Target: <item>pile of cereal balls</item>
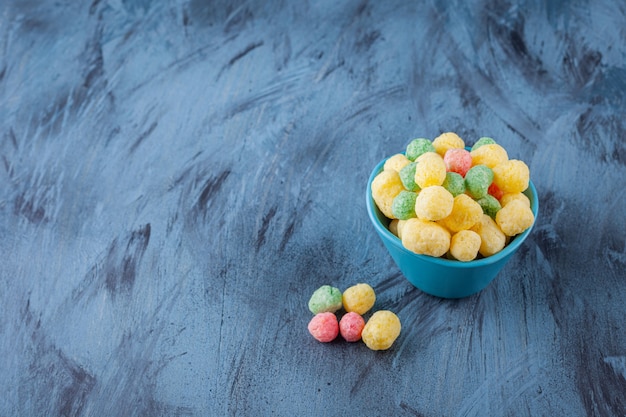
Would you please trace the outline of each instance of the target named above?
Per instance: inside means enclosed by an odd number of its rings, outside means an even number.
[[[326,343],[335,340],[339,334],[348,342],[355,342],[362,340],[370,350],[386,350],[390,348],[398,337],[401,330],[401,324],[399,319],[392,311],[384,310],[374,312],[366,322],[363,317],[375,304],[376,296],[372,287],[365,283],[359,283],[348,288],[342,293],[338,288],[328,285],[323,285],[312,294],[308,304],[309,309],[314,315],[308,325],[308,330],[313,337],[320,342]],[[342,308],[346,311],[339,319],[337,314]]]
[[[371,190],[374,201],[381,212],[390,220],[389,230],[400,238],[404,247],[418,254],[468,261],[496,254],[504,248],[511,238],[523,232],[532,226],[535,220],[528,197],[523,192],[528,188],[530,177],[529,168],[523,161],[509,158],[506,150],[491,138],[482,137],[468,151],[463,140],[454,132],[446,132],[431,141],[423,138],[414,139],[407,145],[405,153],[394,154],[385,161],[383,169],[372,181]]]

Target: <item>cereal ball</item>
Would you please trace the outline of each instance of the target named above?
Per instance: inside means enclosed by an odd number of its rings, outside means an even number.
[[[460,261],[467,262],[473,260],[477,257],[481,242],[481,238],[476,232],[469,230],[461,230],[453,235],[451,239],[450,250],[450,254],[456,259]]]
[[[465,192],[465,183],[464,179],[460,174],[453,172],[446,172],[446,178],[443,183],[442,186],[451,193],[454,197]]]
[[[440,185],[443,183],[446,177],[446,167],[442,157],[433,152],[428,152],[421,155],[417,160],[417,165],[415,171],[415,181],[421,189],[429,186]]]
[[[487,144],[479,147],[478,149],[471,151],[472,164],[473,166],[480,165],[485,165],[491,168],[508,160],[508,155],[505,149],[501,146],[497,144]]]
[[[406,223],[407,220],[398,220],[397,229],[397,235],[400,239],[402,238],[402,234],[403,228]]]
[[[394,199],[392,205],[392,212],[395,218],[399,219],[404,220],[411,218],[416,217],[415,208],[415,204],[418,194],[414,192],[408,191],[401,191]]]
[[[417,254],[429,255],[435,257],[439,257],[443,255],[449,250],[450,242],[450,232],[444,227],[434,222],[414,218],[406,221],[402,231],[402,243],[405,248]]]
[[[348,312],[353,312],[362,315],[371,309],[375,303],[376,298],[375,293],[372,287],[365,283],[360,283],[346,289],[343,294],[343,307]]]
[[[361,335],[363,341],[370,350],[386,350],[391,347],[400,334],[401,330],[401,324],[399,319],[393,312],[385,310],[381,310],[375,312],[366,323]]]
[[[411,162],[399,171],[400,178],[405,188],[409,191],[419,191],[420,189],[419,185],[415,181],[415,173],[417,162]]]
[[[464,177],[467,172],[472,166],[472,156],[469,151],[463,148],[451,148],[446,151],[443,158],[448,172],[454,172]]]
[[[423,138],[418,138],[413,140],[407,145],[406,152],[406,156],[409,160],[414,161],[423,154],[427,152],[435,152],[435,149],[433,145],[430,140]]]
[[[454,198],[451,193],[441,186],[430,186],[423,189],[417,196],[415,203],[415,212],[418,217],[423,220],[429,220],[434,221],[442,219],[448,216],[451,212],[453,208]]]
[[[465,147],[464,142],[456,133],[450,132],[446,132],[434,139],[432,143],[436,151],[442,158],[449,149],[458,148],[462,149]]]
[[[484,145],[490,144],[494,144],[496,143],[495,140],[489,137],[482,137],[472,146],[471,151],[473,151]]]
[[[397,171],[391,170],[383,170],[373,179],[371,186],[372,196],[378,208],[386,217],[391,219],[394,218],[392,211],[393,200],[404,188]]]
[[[339,289],[328,285],[323,285],[314,292],[311,297],[308,304],[309,310],[314,314],[318,314],[324,312],[335,312],[342,308],[342,294]]]
[[[528,188],[529,178],[530,175],[528,166],[522,160],[509,160],[497,165],[493,169],[493,182],[505,193],[518,193],[522,192]]]
[[[493,255],[497,253],[503,249],[506,243],[506,236],[492,218],[485,214],[483,214],[480,221],[475,224],[471,229],[479,235],[481,239],[481,243],[479,253],[485,257]]]
[[[504,194],[495,183],[492,182],[488,189],[488,194],[492,195],[494,197],[498,200],[500,200]]]
[[[530,201],[528,197],[524,194],[520,192],[521,193],[509,193],[503,194],[500,200],[502,207],[506,206],[508,203],[514,200],[520,200],[530,208]]]
[[[469,196],[465,194],[460,194],[453,199],[453,207],[450,215],[442,219],[442,224],[452,232],[460,232],[458,231],[469,229],[481,219],[483,211],[479,203],[474,200]]]
[[[534,222],[534,215],[531,209],[521,200],[513,200],[507,204],[496,214],[495,221],[505,235],[510,236],[514,236],[523,232],[531,226]]]
[[[493,171],[488,167],[484,165],[476,165],[468,171],[465,177],[466,192],[474,199],[478,199],[484,196],[488,193],[488,189],[492,182],[494,177]]]
[[[344,315],[339,322],[339,330],[341,335],[346,341],[351,342],[355,342],[361,339],[362,331],[365,325],[365,321],[362,316],[355,312],[349,312]]]
[[[390,232],[396,236],[398,236],[398,224],[399,220],[397,219],[392,219],[389,223],[388,228]]]
[[[385,162],[383,168],[385,171],[390,169],[399,172],[400,170],[411,162],[404,154],[398,153],[388,158]]]
[[[339,333],[339,326],[337,318],[335,314],[330,312],[325,312],[315,315],[308,324],[308,329],[311,335],[317,340],[324,343],[330,342],[336,338]]]
[[[475,201],[481,206],[483,212],[491,217],[491,218],[495,219],[496,214],[501,208],[501,204],[496,198],[489,194],[486,194],[485,196]]]

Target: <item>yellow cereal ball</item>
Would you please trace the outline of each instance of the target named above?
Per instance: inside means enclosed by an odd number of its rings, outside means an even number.
[[[454,198],[450,192],[441,186],[428,186],[430,187],[423,188],[417,196],[415,203],[415,212],[418,218],[425,220],[436,221],[447,217],[452,211],[454,203]]]
[[[393,312],[385,310],[381,310],[375,312],[366,323],[362,331],[361,338],[368,348],[372,350],[386,350],[391,347],[400,334],[401,330],[401,323],[398,317]]]
[[[461,230],[453,235],[451,239],[450,250],[450,254],[456,259],[460,261],[467,262],[473,260],[477,257],[481,244],[481,238],[476,232],[469,230]]]
[[[512,201],[517,200],[521,201],[530,208],[530,201],[528,197],[524,194],[522,193],[508,193],[503,195],[500,199],[500,203],[502,207],[503,207]]]
[[[396,236],[398,236],[398,224],[399,220],[397,219],[392,219],[389,224],[388,227],[389,231]]]
[[[407,165],[412,162],[403,154],[398,153],[392,156],[387,159],[384,164],[383,169],[386,170],[393,170],[398,172]]]
[[[497,253],[503,249],[506,243],[506,236],[495,222],[490,216],[483,214],[480,221],[470,229],[479,235],[481,239],[481,244],[478,252],[485,257],[493,255]]]
[[[479,165],[485,165],[489,167],[489,168],[493,168],[497,165],[507,161],[508,159],[508,155],[505,149],[501,146],[497,144],[487,144],[480,147],[470,152],[472,159],[472,166]]]
[[[392,206],[394,198],[402,191],[404,190],[404,187],[397,171],[391,170],[384,170],[376,176],[372,182],[371,186],[372,196],[378,208],[386,217],[391,219],[395,218],[392,212]]]
[[[513,200],[507,204],[496,214],[495,221],[505,235],[510,236],[514,236],[523,232],[531,226],[534,222],[534,215],[531,209],[521,200]]]
[[[528,188],[529,178],[530,175],[528,166],[522,160],[509,160],[493,167],[493,183],[504,193],[520,193]]]
[[[353,312],[362,315],[371,309],[375,303],[376,298],[375,293],[372,287],[365,283],[359,283],[345,290],[342,297],[343,305],[346,312]]]
[[[439,154],[432,152],[426,152],[417,158],[417,164],[415,168],[415,174],[414,179],[416,184],[422,189],[429,186],[442,185],[446,178],[446,166],[443,159]]]
[[[469,229],[481,219],[483,211],[479,203],[466,194],[460,194],[454,198],[452,211],[448,216],[442,219],[441,224],[445,225],[450,231],[455,232]]]
[[[448,150],[454,148],[459,148],[463,149],[465,146],[464,142],[456,133],[450,132],[446,132],[434,139],[432,143],[436,151],[439,155],[443,157]]]
[[[449,250],[450,244],[450,232],[444,227],[434,222],[422,220],[415,218],[407,220],[402,230],[402,243],[405,248],[415,253],[439,257],[443,255]]]

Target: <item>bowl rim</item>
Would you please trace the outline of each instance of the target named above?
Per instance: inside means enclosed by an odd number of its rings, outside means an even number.
[[[534,227],[537,221],[539,207],[537,191],[533,183],[529,178],[529,186],[523,193],[529,197],[531,204],[531,209],[535,218],[533,224],[523,232],[513,237],[509,243],[499,252],[491,256],[465,262],[457,260],[418,254],[407,249],[403,245],[400,239],[395,235],[384,225],[381,222],[376,214],[376,210],[384,217],[374,202],[371,191],[371,185],[373,180],[383,169],[384,163],[391,157],[386,157],[377,164],[370,174],[367,185],[366,196],[366,205],[369,218],[377,231],[383,238],[397,249],[424,262],[429,262],[452,268],[468,268],[485,266],[497,263],[511,255],[517,250],[526,239]]]

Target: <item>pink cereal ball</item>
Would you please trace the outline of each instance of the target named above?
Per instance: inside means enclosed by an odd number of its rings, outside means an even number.
[[[465,149],[459,148],[452,148],[447,150],[443,158],[448,172],[454,172],[459,174],[464,177],[467,172],[472,166],[472,157],[469,151]]]
[[[324,312],[316,315],[312,318],[308,325],[308,330],[313,337],[320,342],[326,343],[334,340],[339,335],[339,326],[337,318],[335,314],[331,312]]]
[[[349,312],[344,315],[339,322],[339,330],[341,335],[346,341],[351,342],[355,342],[360,340],[362,331],[365,325],[365,322],[362,316],[357,313],[353,312]]]

